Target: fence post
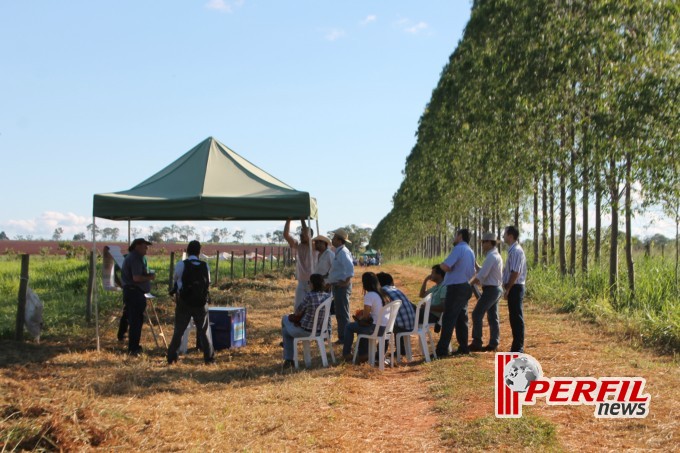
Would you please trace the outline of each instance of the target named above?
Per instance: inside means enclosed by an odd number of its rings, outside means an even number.
[[[254,266],[254,274],[252,275],[256,276],[257,272],[258,256],[258,248],[255,248]]]
[[[231,255],[231,280],[235,279],[234,278],[234,253],[232,250]]]
[[[19,341],[23,341],[23,333],[25,317],[25,310],[29,273],[29,254],[22,254],[21,261],[21,265],[20,284],[18,298],[18,306],[16,320],[16,326],[15,339]]]
[[[266,269],[265,270],[266,262],[266,246],[264,246],[263,249],[262,267],[262,273],[264,273]]]
[[[216,255],[215,272],[215,276],[213,284],[213,286],[216,286],[218,284],[219,274],[219,259],[220,255],[219,254],[219,250],[216,250]]]
[[[170,255],[169,274],[168,287],[168,291],[172,291],[174,282],[174,267],[175,253],[173,250]]]
[[[270,249],[270,271],[274,270],[273,269],[273,245]]]
[[[246,261],[247,259],[246,254],[246,250],[244,250],[243,253],[243,278],[247,277],[246,276]]]
[[[277,271],[280,267],[281,255],[281,248],[279,245],[277,253]]]
[[[86,322],[89,323],[91,322],[92,312],[92,306],[94,285],[95,275],[96,273],[95,252],[91,251],[89,255],[89,273],[87,287],[86,314]]]

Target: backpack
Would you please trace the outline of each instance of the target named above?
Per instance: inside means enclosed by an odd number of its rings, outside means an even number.
[[[208,290],[209,284],[209,278],[207,264],[202,261],[190,260],[188,259],[184,261],[184,269],[182,275],[182,287],[179,292],[181,300],[188,305],[193,306],[204,306],[209,300],[209,294]]]

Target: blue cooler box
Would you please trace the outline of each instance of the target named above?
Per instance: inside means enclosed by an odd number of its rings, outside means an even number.
[[[246,307],[209,307],[208,312],[213,345],[216,350],[241,347],[246,345]]]

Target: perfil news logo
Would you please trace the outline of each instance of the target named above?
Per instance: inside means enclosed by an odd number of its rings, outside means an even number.
[[[534,405],[539,397],[545,398],[547,405],[595,405],[594,416],[598,418],[645,418],[649,413],[651,396],[643,393],[646,382],[644,378],[609,377],[599,378],[575,377],[560,377],[550,378],[544,377],[539,362],[529,354],[511,353],[497,353],[495,365],[496,381],[495,415],[499,418],[521,418],[523,405]]]

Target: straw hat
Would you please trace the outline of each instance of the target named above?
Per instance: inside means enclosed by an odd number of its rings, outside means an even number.
[[[341,239],[345,242],[351,244],[351,242],[348,238],[348,233],[343,229],[341,228],[334,231],[333,230],[334,235]]]
[[[318,235],[311,240],[313,241],[321,241],[326,243],[329,245],[331,244],[331,240],[327,237],[323,235]]]
[[[495,243],[499,242],[495,235],[493,233],[487,232],[482,235],[482,241],[491,241]]]

